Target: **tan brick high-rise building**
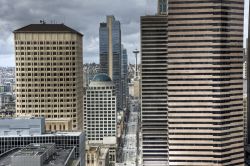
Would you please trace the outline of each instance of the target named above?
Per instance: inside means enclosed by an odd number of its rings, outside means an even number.
[[[82,130],[83,126],[83,70],[82,47],[82,34],[70,28],[63,24],[46,24],[32,24],[16,30],[14,31],[15,43],[16,65],[16,110],[17,116],[31,115],[37,117],[42,116],[46,118],[46,129],[51,131],[58,130],[62,131],[67,130]]]

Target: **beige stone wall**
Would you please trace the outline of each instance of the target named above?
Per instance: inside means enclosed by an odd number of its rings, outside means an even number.
[[[72,121],[71,119],[67,119],[63,120],[63,119],[58,120],[54,120],[46,119],[46,131],[71,131],[73,130],[72,125]]]
[[[54,32],[52,33],[15,33],[15,43],[16,65],[16,84],[17,82],[16,93],[17,96],[16,105],[17,116],[30,115],[37,116],[43,116],[47,118],[55,119],[68,118],[72,119],[72,130],[82,130],[83,104],[83,77],[82,68],[83,64],[82,55],[82,36],[74,33],[58,33]]]
[[[95,146],[97,147],[89,147],[86,151],[86,156],[85,165],[88,166],[108,166],[110,165],[109,160],[109,148],[105,148],[100,146]]]
[[[134,81],[134,97],[140,98],[141,96],[141,82],[140,81],[142,80],[138,79]]]

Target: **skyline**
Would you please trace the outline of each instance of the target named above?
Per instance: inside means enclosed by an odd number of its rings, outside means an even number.
[[[250,21],[250,0],[105,0],[101,1],[95,0],[35,0],[0,0],[0,145],[0,165],[25,166],[29,165],[46,166],[154,166],[216,166],[233,165],[237,166],[250,165],[250,81],[250,41],[249,37]]]
[[[91,62],[99,63],[99,25],[101,22],[105,22],[106,15],[113,15],[121,22],[122,36],[122,42],[128,51],[128,62],[134,64],[135,60],[132,52],[135,48],[140,49],[140,28],[139,24],[140,16],[156,13],[156,7],[157,0],[139,0],[135,1],[131,0],[124,1],[120,0],[115,1],[111,0],[100,1],[96,0],[89,1],[85,0],[75,0],[68,2],[65,0],[61,1],[57,0],[53,1],[45,0],[46,4],[43,0],[39,0],[35,2],[31,0],[20,1],[16,0],[0,0],[0,37],[1,35],[0,44],[0,67],[14,67],[15,63],[14,46],[14,36],[12,32],[17,28],[26,25],[35,23],[39,24],[39,21],[44,19],[48,23],[56,21],[56,23],[63,23],[74,28],[84,34],[83,43],[83,62],[86,63],[93,63]],[[248,11],[245,11],[244,41],[247,35],[247,17]],[[245,0],[245,7],[248,6],[249,0]],[[57,5],[57,8],[52,7]],[[134,12],[127,12],[132,11]]]
[[[130,62],[134,63],[134,56],[132,52],[135,48],[139,49],[139,39],[139,20],[141,16],[151,12],[151,10],[156,11],[156,5],[151,5],[152,2],[157,3],[157,0],[153,1],[138,0],[136,1],[130,0],[126,1],[118,0],[115,1],[111,0],[100,1],[96,0],[89,1],[85,0],[74,0],[69,2],[65,0],[61,1],[57,0],[53,1],[45,0],[39,0],[35,2],[31,0],[20,1],[16,0],[0,0],[0,36],[2,37],[0,40],[0,66],[14,66],[15,62],[14,55],[14,37],[12,32],[17,28],[30,24],[39,24],[40,20],[44,20],[49,23],[56,21],[56,23],[62,23],[75,29],[83,34],[84,34],[83,43],[83,48],[84,63],[90,63],[94,62],[99,63],[99,27],[100,23],[105,22],[107,15],[113,15],[121,22],[122,34],[122,42],[128,51]],[[151,8],[147,7],[147,4],[150,4]],[[54,10],[54,6],[58,7]],[[132,11],[134,12],[127,12]]]

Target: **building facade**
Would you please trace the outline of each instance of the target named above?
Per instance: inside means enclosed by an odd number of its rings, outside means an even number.
[[[167,165],[168,161],[168,140],[167,99],[167,16],[162,14],[161,16],[159,12],[158,15],[150,16],[145,16],[141,17],[141,120],[142,142],[142,147],[143,165],[148,166],[154,166]],[[138,86],[140,81],[137,77],[134,83],[134,88],[137,89],[138,93],[140,88]]]
[[[248,33],[247,45],[246,54],[247,54],[246,57],[246,65],[247,71],[246,69],[247,83],[247,106],[250,106],[250,96],[249,98],[250,94],[250,33]],[[250,144],[250,107],[247,107],[247,126],[248,132],[247,130],[248,136],[247,134],[248,139],[247,137],[248,142],[246,143]],[[248,27],[248,32],[250,29],[250,20],[249,18]],[[250,8],[250,3],[249,5],[249,10]]]
[[[156,16],[146,16],[141,18],[142,72],[142,131],[143,165],[147,166],[178,165],[195,165],[199,166],[204,165],[244,165],[243,100],[243,81],[242,77],[243,63],[243,24],[244,4],[243,0],[222,1],[176,0],[168,0],[165,8],[160,5],[160,0],[158,9],[167,9],[164,21],[160,19],[163,14],[160,10]],[[163,90],[157,94],[164,94],[167,96],[160,98],[159,96],[145,95],[153,90],[164,89],[164,85],[159,84],[165,82],[165,94]],[[158,107],[164,102],[164,109],[153,107],[153,102],[156,100]],[[147,43],[148,35],[153,39],[158,40],[157,43]],[[157,84],[153,81],[147,82],[147,78],[152,79],[154,75],[159,80]],[[153,71],[158,69],[162,65],[161,71],[152,75]],[[157,51],[161,51],[163,55],[152,56]],[[157,27],[159,31],[152,31]],[[158,16],[159,20],[154,22]],[[146,56],[151,52],[151,56]],[[146,58],[151,58],[150,62]],[[165,60],[165,64],[161,62]]]
[[[22,166],[80,166],[79,157],[77,159],[75,156],[75,147],[71,147],[63,148],[56,147],[54,143],[49,143],[43,144],[38,143],[34,144],[30,144],[23,148],[15,148],[5,153],[0,156],[0,161],[1,165]]]
[[[15,108],[15,94],[8,92],[0,92],[0,117],[13,117],[15,114],[16,113]]]
[[[99,41],[100,63],[100,72],[108,74],[114,83],[116,88],[117,103],[117,107],[120,111],[122,108],[122,85],[121,81],[122,77],[121,75],[122,61],[122,53],[121,36],[121,32],[120,21],[116,20],[114,16],[107,16],[107,20],[106,23],[102,23],[100,24],[99,33],[99,37],[100,43]]]
[[[109,150],[108,148],[94,147],[89,147],[86,151],[86,155],[85,166],[107,166],[111,165],[109,163]]]
[[[243,41],[243,26],[244,4],[244,0],[220,1],[203,1],[195,0],[191,3],[187,0],[168,0],[168,67],[167,71],[168,77],[168,116],[169,138],[168,142],[169,146],[169,165],[244,165],[243,116],[243,81],[242,77]]]
[[[121,78],[122,90],[122,107],[123,109],[127,108],[128,102],[129,91],[128,86],[128,59],[127,48],[126,50],[123,46],[122,48],[122,69],[121,73],[122,79]]]
[[[0,121],[0,136],[4,136],[17,135],[15,136],[24,135],[40,135],[44,133],[45,133],[45,120],[43,117],[39,118],[30,117],[32,118],[26,117],[23,117],[19,118],[1,118]]]
[[[0,154],[2,154],[14,148],[25,148],[27,145],[35,143],[46,143],[44,144],[51,143],[55,143],[56,147],[61,148],[75,148],[75,151],[74,158],[79,158],[79,160],[80,166],[85,166],[85,150],[84,152],[85,146],[85,137],[84,133],[80,132],[57,132],[55,133],[46,133],[39,135],[12,135],[4,136],[0,135]]]
[[[84,127],[86,132],[87,144],[90,146],[94,145],[97,146],[102,146],[109,147],[110,163],[114,164],[116,160],[117,133],[117,119],[116,100],[115,85],[107,74],[97,74],[93,79],[89,85],[86,91],[86,95],[84,107],[85,108],[84,119]]]
[[[83,115],[83,69],[82,46],[82,34],[70,28],[63,24],[32,24],[14,31],[15,43],[16,65],[16,110],[17,116],[30,115],[38,117],[42,116],[46,118],[46,122],[51,124],[49,120],[53,120],[53,124],[60,119],[66,119],[65,124],[59,121],[57,125],[61,126],[61,130],[63,130],[63,126],[71,122],[73,127],[69,130],[81,130],[83,125],[82,119]],[[56,129],[60,130],[60,126]]]

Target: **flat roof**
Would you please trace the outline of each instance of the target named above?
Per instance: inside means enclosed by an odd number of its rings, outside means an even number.
[[[31,119],[44,119],[44,117],[30,117],[26,116],[24,117],[20,116],[22,117],[8,117],[0,118],[0,120],[18,120]]]
[[[15,156],[41,156],[52,147],[56,145],[55,144],[49,143],[43,144],[45,143],[33,143],[35,144],[30,144],[24,148],[23,148],[14,154],[12,155]]]
[[[54,133],[46,133],[42,134],[26,135],[20,135],[22,136],[16,135],[0,135],[0,137],[37,137],[41,136],[39,137],[46,136],[79,136],[84,132],[56,132]]]
[[[56,148],[55,151],[54,157],[50,157],[43,165],[44,166],[60,166],[64,165],[64,164],[71,153],[73,149],[74,148]],[[11,166],[11,157],[21,149],[17,148],[16,149],[12,149],[12,150],[0,156],[0,166]],[[77,160],[79,159],[74,159]]]
[[[71,153],[73,149],[74,148],[56,148],[55,153],[57,153],[53,156],[55,156],[54,158],[50,158],[50,160],[47,160],[44,164],[43,166],[60,166],[64,165],[64,164],[68,158]],[[79,159],[74,159],[77,160]]]

